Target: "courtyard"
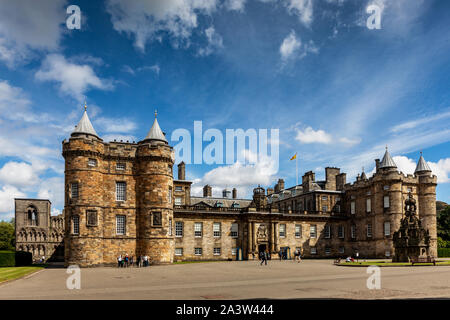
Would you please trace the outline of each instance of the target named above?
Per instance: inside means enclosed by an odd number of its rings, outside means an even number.
[[[273,260],[263,267],[256,261],[210,262],[151,266],[147,268],[91,268],[81,269],[81,289],[67,289],[66,282],[69,276],[64,268],[48,268],[23,278],[0,285],[0,299],[177,299],[306,299],[310,298],[369,299],[438,298],[450,298],[450,266],[381,267],[381,290],[368,290],[366,284],[369,275],[366,267],[345,267],[333,265],[333,260],[305,260],[299,263],[290,260],[284,261]]]

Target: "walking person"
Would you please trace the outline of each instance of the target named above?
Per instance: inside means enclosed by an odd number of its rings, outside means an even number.
[[[122,265],[122,257],[120,254],[117,260],[118,262],[118,267],[120,268]]]
[[[148,257],[146,254],[144,257],[144,267],[147,267],[148,265]]]
[[[134,256],[131,256],[130,259],[130,266],[132,267],[134,263]]]
[[[264,251],[263,251],[259,253],[261,263],[260,261],[260,265],[261,265],[265,262],[267,266],[267,263],[266,256]]]
[[[282,258],[282,250],[280,249],[278,253],[280,260],[281,262]]]
[[[298,259],[298,263],[300,263],[301,262],[302,250],[300,247],[299,252]]]

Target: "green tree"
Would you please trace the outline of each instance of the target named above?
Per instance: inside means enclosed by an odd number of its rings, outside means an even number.
[[[15,230],[14,225],[9,222],[5,222],[3,221],[1,222],[0,223],[0,250],[14,250],[15,244]]]
[[[438,237],[442,238],[442,240],[446,241],[450,241],[450,206],[447,206],[447,207],[439,212],[437,216],[437,221]]]

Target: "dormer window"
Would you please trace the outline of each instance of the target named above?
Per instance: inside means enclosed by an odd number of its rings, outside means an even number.
[[[240,207],[239,203],[234,202],[231,207],[234,208],[239,208]]]
[[[215,205],[217,207],[223,207],[223,203],[218,201],[217,201]]]

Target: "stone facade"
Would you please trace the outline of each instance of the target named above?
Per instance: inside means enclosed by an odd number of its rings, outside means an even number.
[[[280,251],[289,259],[297,249],[302,250],[303,256],[321,258],[352,255],[359,251],[360,257],[383,258],[394,255],[392,235],[397,229],[404,213],[402,204],[410,192],[415,198],[422,224],[429,232],[431,238],[430,253],[436,257],[436,223],[435,202],[436,177],[428,170],[422,170],[414,175],[405,175],[397,170],[387,151],[381,165],[378,159],[376,173],[368,179],[364,173],[352,184],[346,183],[346,175],[337,168],[325,168],[325,181],[316,181],[314,171],[305,173],[301,184],[287,189],[282,178],[273,188],[255,187],[252,199],[239,199],[236,191],[223,190],[223,198],[212,197],[211,186],[205,186],[202,197],[191,196],[191,182],[186,180],[185,163],[178,165],[178,180],[173,179],[174,154],[156,120],[146,138],[140,142],[105,142],[97,136],[85,113],[69,140],[63,140],[63,154],[65,161],[65,265],[77,264],[81,266],[114,265],[119,254],[148,255],[152,263],[169,263],[180,260],[208,260],[257,259],[259,252],[267,250],[274,258]]]
[[[32,258],[34,262],[40,261],[43,257],[45,261],[64,261],[64,218],[63,214],[55,216],[51,216],[51,204],[49,200],[29,199],[21,199],[15,198],[15,227],[16,251],[24,251],[32,253]]]

